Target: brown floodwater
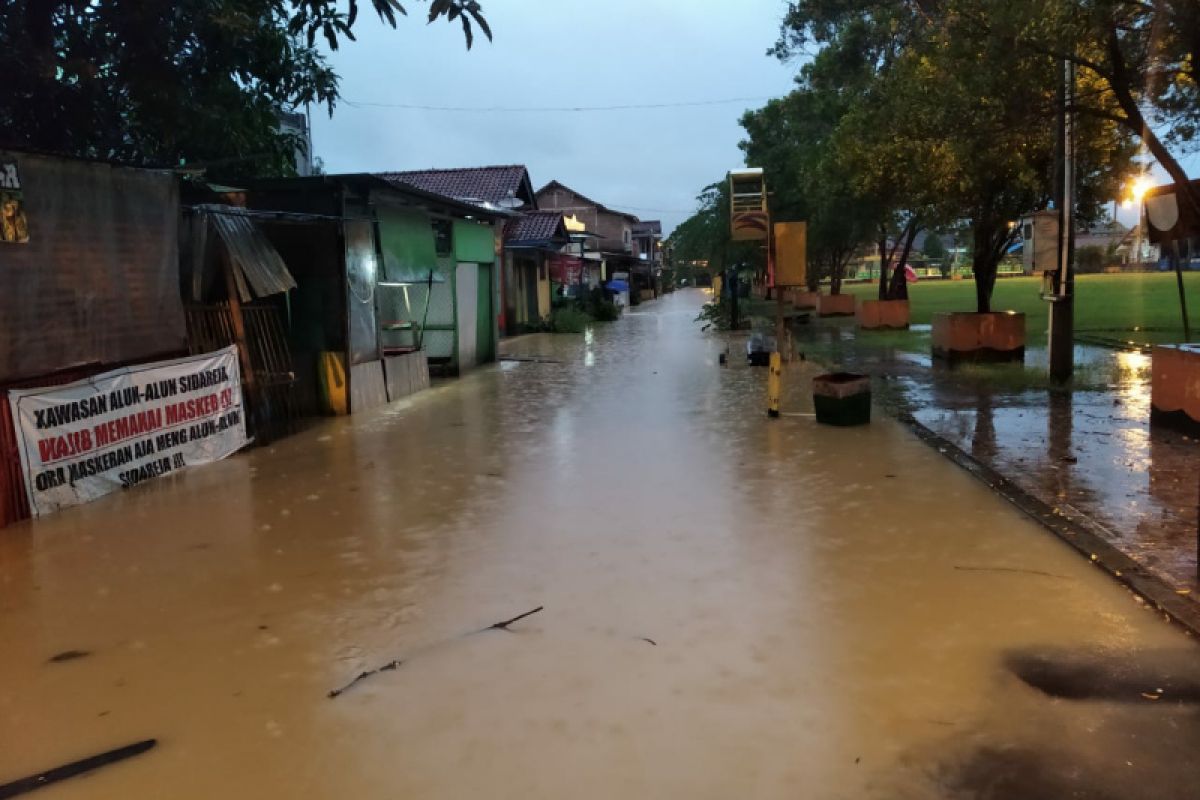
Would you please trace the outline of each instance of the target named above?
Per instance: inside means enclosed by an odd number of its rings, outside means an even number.
[[[507,343],[505,353],[538,359],[503,362],[376,412],[325,422],[276,444],[0,532],[0,783],[141,739],[158,738],[155,750],[37,792],[38,798],[756,798],[1191,797],[1199,784],[1196,645],[1101,572],[882,414],[867,428],[817,427],[805,394],[811,365],[788,366],[783,419],[764,414],[766,370],[742,366],[741,341],[703,333],[693,320],[704,296],[692,289],[643,306],[582,336],[531,335]],[[362,671],[397,658],[406,660],[330,700],[326,693]],[[541,605],[546,608],[505,631],[472,632]],[[728,345],[732,367],[717,366]]]

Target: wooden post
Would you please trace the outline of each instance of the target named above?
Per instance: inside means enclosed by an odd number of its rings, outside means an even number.
[[[243,399],[254,398],[255,379],[249,351],[247,346],[244,321],[233,262],[227,247],[221,247],[221,260],[226,282],[231,320],[242,372]]]
[[[785,306],[784,301],[785,290],[776,284],[774,291],[776,298],[776,351],[780,353],[784,362],[790,361],[790,347],[786,347],[786,340],[787,334],[784,317]]]
[[[1184,342],[1191,342],[1190,327],[1180,257],[1178,240],[1172,240],[1171,245],[1171,254],[1170,258],[1177,280],[1177,286],[1180,303],[1184,336]]]

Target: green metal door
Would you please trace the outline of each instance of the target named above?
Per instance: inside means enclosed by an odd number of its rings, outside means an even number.
[[[490,362],[495,359],[493,331],[496,321],[493,300],[493,282],[492,278],[493,264],[479,264],[477,281],[478,303],[478,314],[476,322],[476,363],[480,364]]]

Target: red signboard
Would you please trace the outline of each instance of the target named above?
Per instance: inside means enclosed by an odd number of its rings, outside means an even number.
[[[552,281],[562,284],[574,285],[579,283],[581,279],[581,259],[576,256],[557,254],[552,256],[549,263],[550,277]]]

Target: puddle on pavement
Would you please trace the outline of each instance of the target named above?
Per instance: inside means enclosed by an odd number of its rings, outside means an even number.
[[[1046,379],[1048,356],[1045,346],[1029,347],[1024,364],[946,367],[929,359],[925,339],[900,333],[883,340],[868,335],[847,343],[843,332],[812,329],[801,346],[813,348],[813,355],[878,376],[886,376],[891,401],[909,410],[917,420],[1017,483],[1020,487],[1069,516],[1082,516],[1098,524],[1118,547],[1178,589],[1200,592],[1197,582],[1197,506],[1200,501],[1200,445],[1187,435],[1150,426],[1150,355],[1081,344],[1075,347],[1076,378],[1071,391],[1056,390]]]
[[[1007,660],[1013,652],[1102,652],[1117,661],[1144,653],[1194,658],[1194,645],[1093,567],[900,427],[881,418],[865,429],[826,429],[803,415],[769,421],[764,412],[766,369],[717,367],[725,341],[692,323],[702,294],[685,290],[584,336],[530,336],[508,343],[506,353],[559,360],[484,369],[376,413],[324,423],[276,445],[0,533],[0,783],[142,738],[158,738],[154,751],[38,793],[45,798],[214,797],[731,797],[888,798],[1122,796],[1187,797],[1195,786],[1196,717],[1172,705],[1056,700],[1012,673]],[[794,364],[785,375],[785,412],[805,414],[812,364]],[[325,694],[365,670],[402,657],[405,662],[331,701]],[[505,631],[454,638],[541,604],[546,610]],[[73,649],[92,655],[49,665],[47,659]]]

